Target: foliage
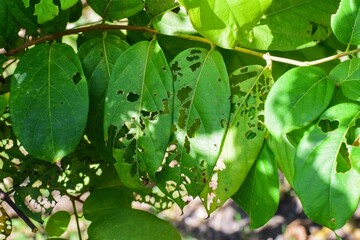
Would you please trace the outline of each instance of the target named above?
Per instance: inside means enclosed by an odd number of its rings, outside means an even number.
[[[138,201],[149,204],[159,211],[169,208],[175,203],[182,209],[194,198],[199,197],[209,215],[231,198],[249,214],[253,229],[264,225],[275,213],[279,203],[278,169],[282,172],[299,197],[305,212],[310,219],[333,230],[341,228],[351,217],[358,206],[360,194],[360,61],[358,57],[360,0],[305,0],[198,1],[184,0],[177,1],[141,0],[115,1],[89,0],[85,3],[78,0],[0,0],[0,64],[0,156],[1,198],[12,206],[30,227],[35,228],[29,218],[39,222],[47,215],[51,215],[45,228],[49,236],[60,237],[69,224],[70,214],[63,211],[51,214],[59,196],[70,196],[77,217],[75,202],[80,201],[85,193],[90,192],[83,209],[85,218],[91,222],[87,233],[91,239],[144,239],[181,239],[179,234],[170,224],[150,213],[132,209],[131,202]],[[6,237],[11,233],[11,221],[1,206],[1,234]],[[86,22],[84,17],[91,9],[103,19],[101,23]],[[69,41],[68,35],[74,36],[76,40]]]

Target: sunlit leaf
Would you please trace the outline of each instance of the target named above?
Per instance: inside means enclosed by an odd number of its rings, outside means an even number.
[[[250,218],[250,227],[254,229],[262,226],[273,217],[278,207],[280,196],[278,172],[277,165],[273,155],[269,147],[265,143],[258,158],[251,169],[245,180],[238,191],[231,197],[247,214]]]
[[[221,1],[211,0],[196,1],[192,0],[180,0],[180,2],[187,10],[194,27],[198,32],[216,44],[225,48],[232,48],[239,43],[239,38],[246,38],[250,35],[251,30],[258,22],[261,18],[263,14],[271,4],[272,0],[240,0],[236,1],[228,0]]]
[[[221,206],[235,193],[236,193],[246,177],[257,157],[263,145],[265,134],[264,117],[263,112],[265,99],[273,83],[271,73],[268,68],[256,65],[241,68],[235,71],[230,77],[230,81],[232,96],[232,114],[220,156],[211,179],[204,189],[200,196],[208,212],[211,213]]]
[[[56,17],[59,13],[59,8],[53,2],[53,0],[39,0],[41,1],[37,4],[35,4],[35,15],[37,15],[37,20],[39,24],[41,24],[51,20]]]
[[[265,104],[265,123],[270,133],[276,137],[281,138],[283,134],[287,133],[291,131],[305,126],[317,118],[326,108],[330,102],[334,92],[335,86],[333,81],[329,80],[325,72],[321,69],[317,67],[298,67],[290,70],[284,74],[276,81],[269,94],[269,96]]]
[[[335,35],[342,43],[347,44],[352,44],[356,45],[360,44],[360,1],[356,0],[341,0],[341,2],[337,12],[331,18],[331,26],[333,31]]]
[[[360,59],[356,58],[351,59],[353,60],[348,60],[337,65],[330,73],[329,78],[335,81],[336,83],[340,88],[344,95],[345,96],[350,99],[356,101],[360,102],[360,90],[359,92],[360,86]]]
[[[64,10],[65,10],[72,7],[73,6],[78,2],[80,1],[78,0],[60,0],[61,4],[61,9]]]
[[[212,50],[208,51],[200,48],[192,48],[182,52],[173,59],[170,65],[174,76],[174,116],[173,120],[174,126],[174,135],[173,140],[169,147],[165,165],[162,170],[157,174],[158,184],[159,188],[178,204],[183,207],[185,202],[189,201],[200,193],[209,179],[218,158],[229,118],[230,114],[230,90],[229,81],[224,62],[219,52]]]
[[[359,183],[360,185],[360,172],[352,166],[360,161],[360,155],[356,154],[351,160],[349,157],[354,139],[349,136],[351,128],[355,127],[359,128],[360,109],[360,105],[349,103],[335,105],[322,114],[316,124],[309,129],[299,143],[295,161],[295,173],[294,184],[296,192],[300,199],[304,208],[305,214],[314,221],[331,229],[337,229],[343,226],[350,218],[354,213],[358,205],[360,194]]]
[[[70,46],[63,44],[41,44],[32,48],[21,58],[11,83],[10,108],[13,129],[19,140],[30,154],[39,158],[50,162],[54,162],[59,160],[73,150],[80,140],[84,132],[88,110],[88,90],[87,85],[80,62],[75,53]]]

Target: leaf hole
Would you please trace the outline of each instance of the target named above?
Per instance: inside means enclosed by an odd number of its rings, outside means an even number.
[[[78,71],[75,75],[73,75],[72,79],[74,84],[77,85],[82,79],[81,75]]]
[[[200,68],[201,64],[201,62],[196,62],[198,63],[195,63],[191,65],[190,66],[191,71],[194,72],[199,68]]]
[[[201,51],[197,49],[194,49],[190,51],[190,54],[200,54],[201,52]]]
[[[140,96],[141,95],[131,92],[128,94],[127,95],[127,100],[130,102],[134,102],[138,100]]]
[[[189,129],[188,129],[187,133],[189,137],[189,138],[193,138],[196,131],[200,128],[201,124],[200,118],[199,120],[198,117]]]
[[[345,173],[350,170],[351,170],[351,165],[349,157],[349,153],[346,144],[343,142],[340,148],[339,155],[338,153],[337,160],[336,171],[339,173]]]
[[[253,139],[258,135],[254,132],[252,131],[248,131],[245,133],[245,137],[249,140]]]
[[[121,95],[125,93],[124,92],[123,90],[118,90],[117,93],[117,95]]]
[[[324,119],[319,121],[318,125],[324,133],[327,133],[333,131],[337,129],[339,125],[339,121],[335,120],[336,121],[331,121],[327,119]]]
[[[197,55],[192,55],[194,56],[190,56],[186,57],[187,61],[192,62],[193,61],[195,61],[201,58]]]

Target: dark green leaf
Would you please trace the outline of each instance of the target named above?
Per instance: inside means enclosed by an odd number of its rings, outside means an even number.
[[[102,189],[99,189],[95,191],[91,192],[90,196],[86,200],[83,207],[84,216],[87,220],[91,221],[95,219],[101,215],[108,214],[120,208],[131,208],[131,204],[133,200],[133,196],[132,192],[124,188],[121,189],[117,188],[106,188]]]
[[[9,99],[9,93],[5,93],[7,94],[0,95],[0,117],[3,114],[5,110],[8,105]]]
[[[261,66],[255,65],[241,68],[237,70],[231,75],[230,80],[232,95],[232,114],[220,156],[218,162],[211,179],[204,189],[200,196],[209,213],[213,212],[222,205],[235,193],[236,193],[246,177],[257,157],[263,145],[265,134],[264,117],[263,112],[265,99],[273,83],[271,73],[268,68],[264,68]]]
[[[317,118],[326,108],[332,99],[335,87],[334,82],[328,79],[328,78],[323,70],[317,67],[299,67],[290,70],[284,74],[276,81],[269,94],[269,96],[265,104],[265,123],[270,133],[277,138],[282,138],[282,135],[291,131],[305,126]]]
[[[325,39],[331,34],[330,21],[331,14],[335,12],[339,4],[339,0],[330,0],[326,1],[320,0],[293,0],[289,1],[279,0],[273,0],[271,6],[266,12],[264,16],[252,30],[251,36],[245,36],[240,40],[240,44],[245,47],[266,50],[278,50],[282,51],[295,50],[300,48],[304,48],[316,45],[320,41]]]
[[[87,0],[87,2],[96,13],[97,13],[106,20],[107,20],[111,21],[129,17],[134,15],[139,12],[144,8],[144,4],[142,0],[125,0],[127,1],[121,0]]]
[[[142,239],[151,240],[181,240],[181,238],[174,227],[169,223],[147,212],[133,209],[122,208],[122,209],[115,210],[105,215],[95,218],[89,226],[88,231],[89,238],[95,240],[113,239],[120,240],[144,240]]]
[[[146,181],[155,179],[155,174],[158,170],[163,160],[171,133],[172,109],[172,94],[173,90],[171,73],[163,53],[156,40],[149,42],[140,42],[134,45],[119,57],[114,67],[110,80],[105,105],[104,130],[108,141],[112,142],[111,132],[115,137],[113,154],[117,162],[117,167],[121,180],[126,186],[136,188],[141,188]]]
[[[353,60],[348,60],[339,64],[331,71],[330,76],[329,74],[330,79],[334,80],[338,86],[339,86],[345,97],[355,101],[360,101],[360,90],[359,92],[360,86],[360,59],[356,58],[351,59]]]
[[[305,212],[312,220],[333,230],[342,227],[352,216],[358,205],[360,194],[359,183],[360,185],[360,174],[358,170],[353,168],[360,160],[360,155],[356,154],[351,160],[348,153],[351,153],[353,143],[349,135],[353,126],[359,128],[360,109],[360,105],[349,103],[345,103],[331,107],[321,115],[318,122],[309,129],[299,143],[295,161],[295,173],[294,184],[296,192],[302,203]]]
[[[254,229],[262,226],[273,217],[278,207],[280,196],[278,173],[277,165],[273,155],[269,147],[265,143],[257,160],[240,188],[232,197],[235,202],[239,204],[242,209],[247,213],[250,218],[250,227]]]
[[[8,6],[9,10],[11,14],[16,20],[20,25],[22,27],[32,32],[40,27],[38,23],[37,22],[36,17],[34,14],[34,7],[29,5],[30,6],[25,7],[23,1],[21,0],[5,0]]]
[[[89,113],[86,133],[91,142],[95,143],[100,149],[105,146],[104,135],[103,131],[104,105],[105,96],[108,84],[113,67],[116,61],[125,50],[129,47],[127,43],[123,41],[117,36],[104,34],[103,37],[95,37],[82,44],[78,51],[78,55],[83,67],[85,75],[88,81],[89,89]]]
[[[200,48],[193,48],[181,52],[171,63],[171,67],[174,77],[174,90],[175,94],[174,105],[174,140],[170,145],[166,163],[161,172],[157,175],[159,188],[182,207],[186,201],[197,196],[202,190],[209,179],[220,153],[222,143],[230,115],[230,90],[229,81],[224,62],[219,52],[212,50],[208,51]]]
[[[360,2],[356,0],[341,0],[341,2],[338,11],[331,18],[331,26],[333,31],[335,35],[342,43],[347,44],[351,44],[356,45],[360,44]]]
[[[82,70],[80,62],[70,46],[63,44],[42,44],[30,49],[20,60],[11,84],[10,109],[13,129],[19,140],[30,154],[39,158],[50,162],[54,162],[59,160],[66,155],[72,152],[82,137],[86,124],[88,109],[88,92],[86,80]]]
[[[59,236],[63,234],[66,230],[69,224],[71,217],[68,211],[59,211],[51,215],[46,224],[45,230],[48,235],[51,236]]]
[[[243,0],[233,1],[227,0],[223,1],[209,0],[198,1],[188,0],[180,0],[180,2],[187,10],[194,27],[199,33],[221,47],[228,48],[232,48],[239,43],[238,38],[247,38],[249,35],[251,30],[258,22],[271,3],[271,0]]]
[[[162,13],[175,6],[174,1],[175,0],[145,0],[145,8],[148,13],[152,16],[155,16]]]
[[[5,0],[0,0],[0,48],[2,48],[6,46],[9,42],[13,41],[17,38],[18,34],[17,35],[18,31],[19,30],[14,18],[11,14],[8,8]],[[0,61],[0,66],[1,68],[3,62],[1,58]],[[0,71],[0,76],[1,74],[1,69]]]

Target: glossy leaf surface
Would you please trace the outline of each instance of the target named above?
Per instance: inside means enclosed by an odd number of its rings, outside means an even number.
[[[360,59],[356,58],[354,58],[354,59],[343,62],[336,66],[331,72],[329,76],[331,80],[334,80],[337,86],[339,86],[343,94],[348,98],[355,101],[360,101],[360,90],[359,92],[360,86]]]
[[[268,68],[264,68],[261,66],[255,65],[241,68],[235,71],[230,77],[230,81],[232,96],[232,106],[231,117],[221,153],[218,162],[211,179],[201,194],[201,198],[209,213],[213,212],[228,200],[233,194],[237,192],[258,156],[263,144],[266,131],[263,120],[264,118],[263,112],[265,99],[273,83],[271,73]]]
[[[305,126],[317,118],[326,108],[332,99],[335,87],[334,82],[329,79],[323,70],[317,67],[300,67],[289,70],[276,81],[269,94],[269,96],[265,104],[265,123],[270,133],[276,137],[281,138],[283,134],[287,133],[291,131]]]
[[[354,140],[350,134],[354,127],[359,128],[360,109],[360,105],[349,103],[343,103],[332,107],[325,111],[320,117],[318,122],[307,131],[298,146],[295,163],[295,173],[294,184],[296,192],[300,199],[304,208],[305,214],[314,221],[331,229],[337,229],[343,226],[353,214],[358,205],[360,194],[359,183],[360,185],[360,174],[358,170],[353,168],[360,160],[360,156],[359,152],[353,155],[351,161],[349,158],[349,152],[354,148],[360,148],[357,146],[351,146]]]
[[[139,188],[143,185],[142,181],[149,178],[154,181],[156,172],[162,163],[171,133],[172,115],[172,94],[173,90],[171,73],[162,50],[155,40],[148,42],[140,42],[134,45],[119,57],[114,67],[110,80],[105,105],[104,128],[105,134],[110,133],[106,137],[110,145],[115,135],[113,147],[113,154],[117,162],[117,169],[123,183],[129,187]]]
[[[113,211],[109,214],[99,216],[93,220],[88,229],[88,234],[90,239],[97,240],[109,239],[126,240],[132,239],[133,240],[142,240],[145,238],[148,240],[157,240],[161,239],[166,240],[181,240],[181,238],[174,227],[169,223],[147,212],[133,209],[124,208]]]
[[[257,159],[239,190],[231,197],[247,214],[250,218],[250,227],[254,229],[262,226],[273,217],[278,207],[280,197],[279,182],[277,164],[269,147],[265,143]]]
[[[333,31],[335,35],[342,43],[347,44],[353,44],[355,45],[360,44],[360,1],[356,0],[341,0],[341,2],[338,11],[332,16],[331,21],[331,26]]]
[[[212,50],[208,51],[201,48],[192,48],[182,52],[173,59],[170,65],[174,76],[174,115],[173,119],[174,127],[174,134],[173,141],[170,145],[166,163],[162,170],[157,176],[159,183],[159,188],[177,203],[181,206],[187,201],[200,193],[208,180],[218,158],[226,128],[230,114],[230,91],[229,80],[223,60],[219,52]]]
[[[86,123],[88,111],[88,90],[86,80],[80,62],[72,49],[68,45],[62,44],[42,44],[30,49],[21,59],[15,72],[11,86],[10,107],[13,129],[19,140],[30,154],[44,160],[51,162],[58,161],[66,155],[72,152],[82,137]]]
[[[125,0],[127,1],[121,0],[87,0],[87,2],[94,11],[106,20],[111,21],[129,17],[134,15],[139,12],[144,8],[144,2],[141,0]]]
[[[240,44],[245,47],[256,49],[269,50],[278,50],[283,51],[294,50],[302,48],[314,46],[322,40],[324,40],[331,34],[330,20],[331,14],[335,13],[338,7],[339,0],[330,0],[326,1],[320,0],[292,0],[288,1],[278,0],[273,0],[271,5],[257,25],[252,30],[251,36],[241,39]]]
[[[228,48],[232,48],[239,43],[238,38],[248,38],[250,31],[257,23],[261,18],[263,14],[271,4],[272,0],[240,0],[236,1],[228,0],[221,1],[211,0],[196,1],[192,0],[180,0],[180,2],[187,10],[194,27],[199,33],[221,47]]]

